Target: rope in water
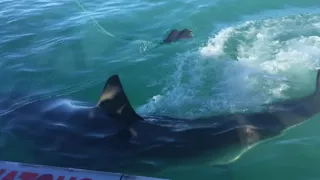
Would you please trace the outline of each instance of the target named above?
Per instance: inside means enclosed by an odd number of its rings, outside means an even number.
[[[98,23],[94,18],[89,15],[90,19],[101,29],[104,33],[112,37],[115,37],[115,35],[114,35],[109,32]],[[88,12],[81,4],[78,0],[74,0],[77,4],[83,11],[84,12]]]
[[[115,38],[119,40],[126,41],[131,41],[135,39],[134,37],[117,37],[109,32],[98,23],[93,17],[88,14],[90,18],[102,31],[103,32],[107,35]],[[157,45],[153,47],[148,50],[146,50],[141,54],[140,54],[135,58],[140,58],[146,54],[143,54],[154,49],[155,49],[162,45],[160,44]],[[74,0],[78,6],[82,9],[83,12],[88,12],[88,9],[87,11],[85,7],[84,9],[84,7],[78,0]]]

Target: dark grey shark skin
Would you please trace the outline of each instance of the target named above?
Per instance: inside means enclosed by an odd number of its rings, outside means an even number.
[[[163,40],[162,44],[167,44],[178,41],[179,40],[183,39],[187,39],[192,38],[192,30],[186,29],[184,29],[180,31],[176,30],[178,29],[174,29],[170,31],[170,32],[164,40]]]
[[[30,141],[34,144],[32,148],[36,159],[43,164],[118,172],[142,173],[146,174],[166,168],[169,162],[173,164],[184,164],[190,160],[200,164],[211,163],[212,159],[202,157],[207,154],[222,153],[226,149],[233,147],[245,148],[267,139],[280,135],[287,129],[308,120],[318,113],[320,109],[320,71],[317,71],[316,89],[313,94],[297,99],[266,105],[265,111],[253,113],[245,113],[225,114],[195,119],[180,119],[172,117],[149,115],[138,115],[131,106],[118,76],[113,74],[107,81],[97,105],[66,99],[48,99],[29,104],[0,117],[2,125],[2,132],[12,134],[20,139]]]

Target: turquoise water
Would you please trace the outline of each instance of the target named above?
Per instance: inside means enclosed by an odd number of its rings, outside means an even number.
[[[139,113],[153,113],[183,117],[197,117],[217,113],[259,109],[259,105],[277,100],[302,96],[311,93],[315,86],[315,71],[320,65],[320,2],[316,0],[272,0],[268,1],[246,0],[211,0],[183,1],[175,0],[165,1],[139,0],[79,1],[89,12],[84,12],[75,1],[22,1],[0,0],[0,60],[1,94],[9,94],[17,91],[22,92],[12,103],[1,107],[0,114],[30,102],[49,97],[61,96],[96,103],[106,80],[111,74],[119,74],[131,103]],[[249,150],[230,166],[230,172],[201,164],[194,164],[187,168],[183,167],[170,168],[152,176],[176,179],[230,179],[230,174],[236,179],[315,179],[319,177],[320,137],[318,131],[320,117],[314,117],[309,121],[288,131],[282,136],[263,143]],[[1,136],[0,140],[1,150],[1,159],[15,161],[34,162],[34,158],[24,148],[29,143],[9,136]],[[191,28],[195,38],[155,48],[169,30],[174,28]],[[105,30],[101,30],[90,18],[94,18]]]

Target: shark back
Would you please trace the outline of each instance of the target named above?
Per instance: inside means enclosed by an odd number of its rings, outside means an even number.
[[[318,70],[317,73],[316,77],[315,90],[312,94],[296,99],[290,100],[286,100],[282,102],[278,102],[268,105],[268,108],[269,112],[278,117],[284,126],[288,128],[295,125],[299,124],[304,121],[307,120],[312,117],[316,114],[320,112],[320,70]]]

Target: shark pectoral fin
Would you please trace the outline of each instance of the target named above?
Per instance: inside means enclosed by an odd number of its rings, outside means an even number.
[[[101,95],[97,105],[100,108],[105,112],[111,117],[113,117],[122,121],[124,121],[128,128],[133,123],[140,120],[144,119],[138,115],[134,110],[130,104],[130,103],[124,91],[118,75],[112,75],[107,81],[103,89],[102,95]]]

